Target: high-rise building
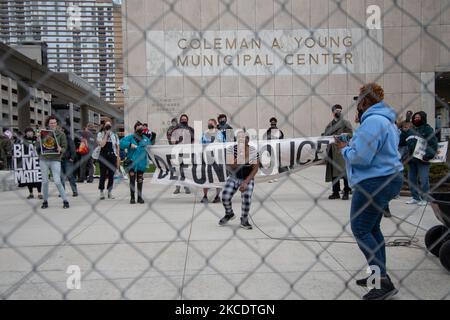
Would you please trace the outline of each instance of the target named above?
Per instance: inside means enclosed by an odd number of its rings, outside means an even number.
[[[34,42],[43,42],[47,43],[48,66],[50,70],[57,72],[72,72],[85,79],[97,89],[103,99],[119,107],[123,107],[123,94],[121,89],[123,84],[122,57],[122,38],[121,5],[120,1],[108,0],[49,1],[2,1],[0,3],[0,41],[12,45]]]

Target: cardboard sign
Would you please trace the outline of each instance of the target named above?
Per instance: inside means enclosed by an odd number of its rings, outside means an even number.
[[[448,143],[449,142],[439,142],[438,145],[437,153],[433,159],[428,162],[432,163],[441,163],[446,162],[447,157]],[[423,161],[423,158],[426,152],[427,145],[427,141],[421,137],[415,136],[414,137],[417,141],[415,149],[413,155],[413,157]]]
[[[59,154],[58,150],[59,146],[58,141],[57,141],[55,132],[51,130],[41,130],[40,133],[40,138],[41,154],[44,155],[55,154]]]
[[[15,183],[18,184],[30,184],[35,183],[42,182],[42,176],[39,164],[39,157],[33,145],[17,144],[13,144],[13,160]]]

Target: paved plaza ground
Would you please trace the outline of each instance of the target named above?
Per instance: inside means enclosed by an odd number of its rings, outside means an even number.
[[[26,200],[27,193],[24,188],[19,191],[0,192],[0,297],[11,299],[152,299],[359,299],[367,291],[354,285],[354,279],[365,275],[366,265],[362,254],[354,243],[349,224],[350,201],[328,200],[329,185],[324,182],[324,166],[314,166],[275,183],[257,182],[251,212],[255,228],[251,230],[240,229],[237,218],[229,226],[219,227],[217,223],[224,212],[221,204],[200,204],[202,191],[195,188],[193,194],[172,195],[174,187],[151,184],[147,178],[144,187],[146,205],[130,205],[126,181],[115,189],[116,199],[99,201],[96,183],[79,185],[80,197],[70,199],[71,208],[65,211],[53,188],[48,210],[41,210],[39,200]],[[391,202],[392,219],[383,219],[382,226],[388,241],[413,235],[420,220],[420,225],[416,236],[419,241],[411,247],[387,247],[389,273],[400,292],[394,299],[450,299],[450,274],[444,270],[437,259],[423,250],[423,237],[427,229],[438,223],[430,207],[426,208],[422,221],[423,208],[404,205],[406,198],[399,198]],[[81,274],[81,290],[68,290],[66,284],[68,276],[67,268],[72,265],[80,266]],[[240,213],[240,195],[234,201],[235,213]]]

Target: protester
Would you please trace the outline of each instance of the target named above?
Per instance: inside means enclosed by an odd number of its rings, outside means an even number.
[[[341,189],[340,184],[340,179],[343,179],[344,183],[344,188],[342,198],[342,200],[348,200],[351,189],[348,184],[347,177],[345,171],[345,162],[339,150],[334,143],[327,147],[326,168],[326,173],[325,182],[332,182],[332,194],[327,198],[331,200],[336,199],[340,199],[340,193]],[[325,136],[338,136],[345,134],[351,135],[353,131],[352,126],[349,121],[343,118],[342,111],[343,110],[342,106],[337,104],[332,107],[332,113],[333,119],[327,126],[323,134]]]
[[[406,120],[402,121],[398,121],[398,127],[400,131],[400,136],[399,151],[402,163],[405,165],[409,160],[410,157],[407,142],[406,143],[407,134],[408,130],[412,128],[413,126],[412,121],[411,123],[412,112],[408,111],[406,115]],[[411,115],[408,114],[411,112]]]
[[[91,127],[86,127],[81,134],[80,145],[77,150],[80,157],[80,178],[77,182],[84,183],[85,180],[88,183],[93,183],[94,169],[93,161],[92,157],[92,153],[96,145],[96,140],[94,136],[94,129]]]
[[[193,144],[195,139],[194,134],[194,129],[188,125],[189,119],[186,114],[182,114],[180,118],[179,124],[176,126],[171,135],[171,144]],[[174,194],[180,194],[180,185],[178,184],[175,189]],[[191,192],[188,186],[184,187],[186,195],[191,193]]]
[[[24,131],[23,144],[28,148],[31,146],[33,146],[37,153],[36,147],[37,139],[34,130],[31,128],[26,128]],[[31,183],[19,184],[19,187],[27,186],[29,193],[27,199],[32,199],[34,198],[33,189],[36,188],[38,193],[38,199],[43,199],[43,197],[41,193],[42,187],[42,182],[33,182],[35,183]]]
[[[284,134],[277,126],[277,118],[273,117],[269,119],[270,124],[270,128],[265,132],[263,136],[263,140],[277,140],[284,139]],[[272,179],[267,182],[269,183],[273,183],[278,181],[278,179]]]
[[[171,121],[171,126],[168,128],[167,133],[167,139],[169,144],[173,144],[172,141],[172,134],[175,128],[177,127],[178,123],[177,119],[175,118],[174,117]]]
[[[266,132],[263,137],[263,140],[275,140],[284,139],[284,134],[277,126],[277,119],[274,117],[273,117],[269,120],[270,124],[270,127]]]
[[[97,142],[100,149],[98,158],[100,166],[100,174],[99,185],[98,187],[100,191],[100,200],[104,200],[105,196],[104,192],[105,188],[105,180],[108,179],[108,183],[107,187],[108,193],[107,195],[108,199],[115,199],[112,193],[114,181],[114,175],[116,171],[120,169],[120,142],[118,136],[112,129],[112,124],[109,120],[104,123],[97,135]]]
[[[400,161],[398,153],[399,135],[395,124],[396,114],[384,101],[384,91],[378,84],[370,83],[361,87],[357,105],[358,115],[361,125],[356,131],[349,144],[336,137],[336,145],[341,150],[346,163],[346,168],[350,186],[354,188],[350,212],[351,228],[360,249],[365,256],[372,272],[379,271],[380,279],[380,286],[372,289],[362,298],[366,300],[378,300],[387,299],[399,292],[394,286],[386,271],[386,252],[384,238],[380,225],[384,210],[392,199],[400,193],[403,176],[403,166]],[[356,281],[357,285],[366,287],[370,285],[367,278]]]
[[[3,134],[1,135],[0,136],[0,166],[1,164],[3,170],[11,170],[12,168],[12,144],[13,146],[12,139],[13,135],[11,131],[9,130],[4,130]]]
[[[65,190],[66,180],[69,180],[72,192],[72,197],[77,197],[78,193],[75,175],[74,174],[75,166],[74,166],[76,158],[76,150],[74,141],[68,129],[64,129],[63,131],[66,136],[67,142],[67,148],[62,156],[61,161],[61,182]]]
[[[208,131],[204,132],[201,139],[201,143],[207,145],[205,144],[216,143],[223,143],[224,141],[224,137],[222,133],[222,132],[217,129],[217,122],[215,119],[211,119],[209,120],[208,121]],[[213,203],[218,203],[221,201],[220,196],[221,188],[216,188],[216,195],[213,201]],[[204,191],[204,195],[201,201],[201,203],[208,203],[208,188],[204,188],[203,191]]]
[[[144,201],[142,195],[144,177],[144,173],[148,166],[147,146],[151,144],[150,140],[145,136],[143,134],[143,127],[142,123],[138,121],[134,126],[134,133],[123,138],[120,142],[120,148],[127,151],[127,156],[124,162],[124,166],[129,175],[130,183],[130,192],[131,196],[130,203],[135,205],[136,201],[135,197],[136,183],[137,185],[138,197],[137,202],[143,205]]]
[[[420,206],[426,206],[428,201],[430,160],[434,158],[437,152],[438,142],[433,129],[427,122],[427,114],[422,111],[415,113],[412,117],[412,123],[413,125],[407,132],[402,134],[402,140],[406,141],[409,153],[409,157],[408,166],[409,164],[408,176],[409,188],[411,192],[412,198],[405,203],[408,204],[416,204]],[[418,139],[425,139],[426,143],[425,153],[422,160],[413,156]]]
[[[42,176],[43,198],[43,202],[41,208],[44,209],[48,208],[49,178],[49,172],[51,169],[53,180],[59,192],[59,194],[63,201],[63,209],[69,208],[69,204],[61,180],[61,159],[67,148],[67,141],[66,136],[58,127],[58,122],[56,116],[49,116],[45,123],[46,129],[54,131],[57,144],[57,154],[42,154],[40,138],[41,135],[40,130],[37,134],[38,141],[37,142],[37,146],[38,154],[40,151],[40,165]]]
[[[220,114],[218,117],[218,128],[222,133],[226,142],[231,142],[235,141],[235,137],[233,129],[227,122],[227,116],[224,114]]]
[[[245,130],[241,130],[236,134],[237,144],[227,148],[226,153],[226,158],[228,177],[222,193],[222,202],[225,209],[225,216],[218,222],[221,226],[226,225],[229,221],[234,219],[235,215],[232,208],[232,199],[238,188],[241,193],[242,202],[241,213],[241,221],[240,226],[245,229],[252,229],[248,216],[250,211],[251,201],[254,185],[254,178],[258,171],[259,167],[259,156],[256,148],[249,145],[249,135]]]

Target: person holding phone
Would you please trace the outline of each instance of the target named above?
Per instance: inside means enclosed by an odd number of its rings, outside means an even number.
[[[114,199],[112,193],[115,173],[120,167],[120,150],[119,139],[115,132],[112,129],[112,124],[109,120],[104,123],[97,135],[97,143],[100,148],[99,158],[98,158],[100,166],[100,178],[98,187],[100,191],[100,200],[104,200],[106,195],[104,194],[106,178],[108,181],[107,189],[108,191],[107,195],[108,199]]]
[[[398,129],[395,122],[397,118],[396,112],[384,102],[384,90],[377,83],[370,83],[361,87],[357,102],[358,118],[361,125],[355,132],[350,142],[343,141],[336,136],[336,145],[344,157],[350,186],[354,188],[350,212],[351,229],[359,247],[365,257],[372,272],[378,274],[380,278],[380,287],[374,287],[362,298],[365,300],[384,300],[390,298],[398,292],[387,273],[385,241],[381,228],[381,221],[385,210],[388,206],[390,201],[399,194],[403,183],[403,168],[398,151],[399,139]],[[367,282],[370,278],[356,280],[358,286],[368,287],[372,284]]]

